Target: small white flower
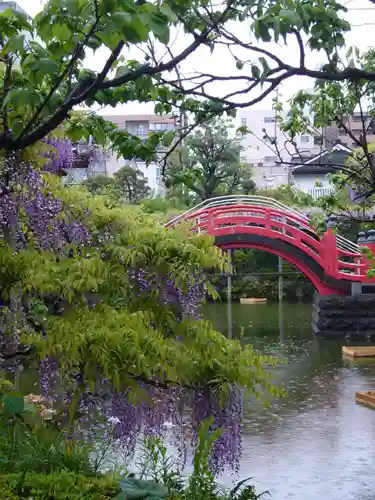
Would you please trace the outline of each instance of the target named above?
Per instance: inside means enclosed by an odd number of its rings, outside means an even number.
[[[109,423],[113,425],[119,424],[120,422],[120,420],[116,417],[110,417],[108,420]]]

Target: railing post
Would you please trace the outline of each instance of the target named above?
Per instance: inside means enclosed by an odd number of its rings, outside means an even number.
[[[336,217],[330,217],[327,222],[327,230],[322,239],[320,240],[323,245],[323,258],[325,265],[325,269],[328,274],[336,278],[338,273],[339,267],[338,263],[339,257],[339,253],[337,247],[337,240],[336,236],[333,231],[333,229],[336,225]]]
[[[368,259],[367,259],[366,255],[362,255],[358,260],[357,263],[360,264],[365,264],[367,268],[361,269],[359,267],[358,274],[362,274],[362,273],[366,275],[368,269],[370,264]],[[358,246],[363,248],[367,246],[366,237],[366,233],[364,232],[359,232],[358,235],[357,242]]]
[[[208,212],[207,215],[207,233],[210,235],[212,235],[214,231],[214,220],[213,216],[211,212]]]
[[[373,255],[375,255],[375,230],[370,230],[366,233],[362,232],[359,233],[357,243],[361,247],[366,247],[370,250]],[[366,264],[366,268],[362,271],[365,276],[372,266],[371,261],[364,254],[359,260],[361,264]]]

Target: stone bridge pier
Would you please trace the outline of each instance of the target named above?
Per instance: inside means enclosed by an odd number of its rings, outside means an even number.
[[[320,338],[340,338],[364,340],[375,340],[375,282],[370,279],[366,282],[351,282],[351,295],[323,295],[316,293],[314,298],[312,314],[312,327],[314,335]],[[357,242],[360,247],[367,247],[375,256],[375,230],[371,230],[366,233],[363,232],[359,233]],[[364,255],[361,260],[368,264],[368,270],[375,266],[375,262],[372,264],[369,258]]]

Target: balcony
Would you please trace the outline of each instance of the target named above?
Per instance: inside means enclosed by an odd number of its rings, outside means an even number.
[[[321,197],[330,196],[332,193],[333,195],[333,189],[329,188],[314,188],[309,190],[308,189],[308,194],[315,200],[321,198]]]

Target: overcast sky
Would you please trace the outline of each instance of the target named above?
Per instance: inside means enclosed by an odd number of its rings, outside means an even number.
[[[347,36],[347,47],[354,45],[363,51],[374,44],[375,18],[375,5],[371,4],[369,0],[345,0],[344,4],[348,7],[347,19],[353,27],[351,32]],[[196,71],[201,71],[225,76],[241,74],[241,71],[237,70],[233,58],[224,47],[216,48],[211,57],[209,50],[204,47],[195,52],[182,66],[182,71],[186,74]],[[298,47],[291,41],[287,47],[270,43],[262,45],[277,55],[286,62],[296,65],[299,58]],[[306,88],[312,85],[312,81],[301,77],[296,77],[287,81],[279,90],[284,101],[291,97],[301,88]],[[132,103],[124,106],[119,106],[115,109],[109,107],[105,112],[109,114],[136,113],[145,113],[153,111],[153,106]],[[94,70],[100,70],[109,53],[104,49],[87,58],[86,66]],[[41,10],[43,4],[42,0],[17,0],[18,4],[33,16]],[[306,66],[314,70],[319,64],[327,62],[317,53],[309,53],[306,58]],[[229,84],[219,84],[214,85],[208,90],[216,95],[224,95],[235,89]],[[189,43],[188,37],[183,34],[178,33],[172,49],[177,53]],[[234,27],[234,31],[237,36],[246,37],[248,26],[242,23]],[[264,109],[271,108],[271,97],[256,105],[256,109]],[[243,59],[249,59],[249,54],[243,54]],[[241,59],[241,52],[236,53]]]

